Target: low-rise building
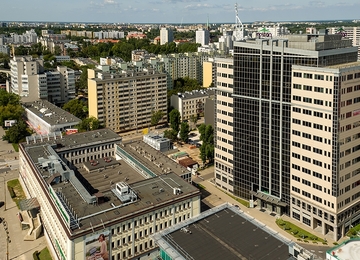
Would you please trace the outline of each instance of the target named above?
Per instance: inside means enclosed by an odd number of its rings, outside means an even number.
[[[19,167],[20,175],[20,181],[28,197],[37,198],[40,205],[40,212],[43,223],[44,233],[49,245],[50,251],[59,259],[99,259],[99,257],[118,260],[123,259],[146,258],[156,247],[150,235],[163,229],[198,215],[200,211],[200,193],[198,189],[186,181],[173,171],[163,172],[156,165],[150,170],[144,162],[140,164],[128,151],[133,149],[121,143],[121,137],[109,129],[102,129],[94,131],[75,134],[66,136],[56,133],[45,137],[37,136],[31,136],[27,138],[27,142],[20,144],[20,163]],[[97,250],[102,244],[106,249],[103,255]],[[145,173],[154,173],[154,177]]]
[[[179,111],[181,116],[181,120],[189,120],[193,116],[203,116],[206,100],[210,97],[214,95],[214,92],[211,88],[206,90],[195,90],[188,92],[183,93],[179,93],[176,95],[172,95],[170,101],[170,105]]]
[[[60,108],[45,100],[38,100],[31,102],[27,102],[21,103],[25,109],[25,115],[28,125],[39,134],[45,135],[51,133],[59,131],[63,132],[67,129],[71,129],[80,124],[81,120],[68,112]]]

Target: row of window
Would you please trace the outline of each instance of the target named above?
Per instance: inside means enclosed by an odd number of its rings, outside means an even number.
[[[305,85],[298,84],[294,83],[293,85],[293,89],[297,89],[301,90],[310,91],[318,92],[319,93],[332,94],[332,89],[325,88],[321,87]]]
[[[349,106],[353,104],[359,103],[360,101],[360,97],[357,97],[353,98],[352,100],[352,98],[345,101],[341,101],[340,106],[342,107]]]
[[[331,202],[321,198],[315,195],[310,195],[312,194],[304,190],[300,190],[298,187],[292,186],[292,191],[293,191],[315,201],[319,203],[323,203],[324,205],[329,207],[334,208],[334,203],[331,203]]]
[[[298,107],[293,107],[292,110],[293,112],[300,113],[316,117],[323,118],[331,120],[332,117],[331,114],[324,113],[322,112],[314,111],[307,109],[302,109]]]
[[[305,126],[307,127],[314,128],[319,130],[323,130],[327,132],[331,132],[331,127],[325,126],[315,123],[314,123],[304,120],[300,121],[302,120],[294,118],[292,119],[292,123]]]
[[[295,95],[294,94],[292,99],[296,101],[301,101],[307,103],[311,103],[317,105],[326,106],[331,107],[332,106],[332,102],[328,101],[326,101],[318,99],[314,99],[307,97],[303,97]]]
[[[228,158],[228,157],[225,156],[217,153],[215,153],[215,157],[227,162],[228,162],[232,164],[233,164],[233,160]]]
[[[216,85],[219,86],[231,88],[233,88],[233,84],[231,84],[223,82],[217,81]]]
[[[330,194],[330,189],[328,189],[317,184],[307,180],[307,179],[302,178],[302,179],[299,177],[293,174],[292,177],[293,180],[308,186],[318,190],[320,191],[324,191],[324,193]]]
[[[330,220],[333,224],[336,216],[326,213],[328,212],[323,212],[323,210],[317,208],[312,205],[302,201],[302,203],[299,199],[295,199],[293,196],[292,198],[292,204],[297,206],[298,207],[302,207],[302,209],[306,210],[309,212],[311,212],[316,215],[320,217],[320,218],[324,217],[325,220]],[[331,204],[332,208],[334,208],[334,204],[332,202]],[[295,210],[297,211],[296,208]]]
[[[321,74],[304,73],[300,72],[293,72],[293,76],[295,77],[311,79],[320,80],[333,81],[333,76],[325,75],[327,76],[325,76]]]

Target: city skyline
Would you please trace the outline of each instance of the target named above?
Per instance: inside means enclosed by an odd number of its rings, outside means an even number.
[[[195,0],[155,0],[147,2],[123,0],[80,0],[75,2],[67,0],[59,2],[51,2],[44,0],[35,0],[31,6],[27,5],[24,0],[17,0],[4,2],[0,11],[0,16],[3,21],[37,21],[60,22],[83,22],[130,23],[206,23],[209,18],[209,23],[233,23],[235,20],[234,1],[225,0],[220,3],[214,0],[207,1]],[[354,0],[348,0],[344,2],[340,2],[337,0],[300,2],[292,0],[288,1],[282,0],[276,2],[276,4],[272,4],[264,0],[257,0],[250,3],[242,3],[238,0],[238,9],[240,18],[243,22],[266,21],[290,21],[337,20],[360,19],[359,15],[357,11],[360,7],[360,3]],[[51,10],[57,10],[53,13]]]

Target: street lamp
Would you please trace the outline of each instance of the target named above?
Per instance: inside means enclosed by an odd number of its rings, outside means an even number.
[[[3,180],[4,192],[4,211],[6,211],[6,192],[5,177],[4,176],[0,176]]]

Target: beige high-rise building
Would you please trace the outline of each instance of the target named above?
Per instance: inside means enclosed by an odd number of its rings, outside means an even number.
[[[167,81],[165,73],[160,73],[150,69],[138,72],[128,71],[110,73],[108,66],[103,66],[103,70],[97,69],[88,69],[88,90],[89,116],[94,116],[105,126],[117,132],[121,132],[145,128],[151,126],[151,116],[153,112],[162,111],[165,115],[159,123],[165,123],[167,119]]]
[[[321,68],[298,66],[292,66],[292,77],[291,146],[290,192],[291,196],[291,217],[314,229],[318,229],[323,235],[331,233],[336,241],[338,237],[344,236],[351,226],[360,222],[360,192],[359,188],[360,182],[360,136],[359,132],[360,122],[360,62],[344,64]]]
[[[214,58],[214,64],[216,67],[216,96],[215,109],[216,113],[215,124],[216,135],[215,158],[215,181],[216,185],[227,191],[233,192],[233,134],[234,136],[233,127],[233,100],[232,96],[233,90],[233,58]]]

